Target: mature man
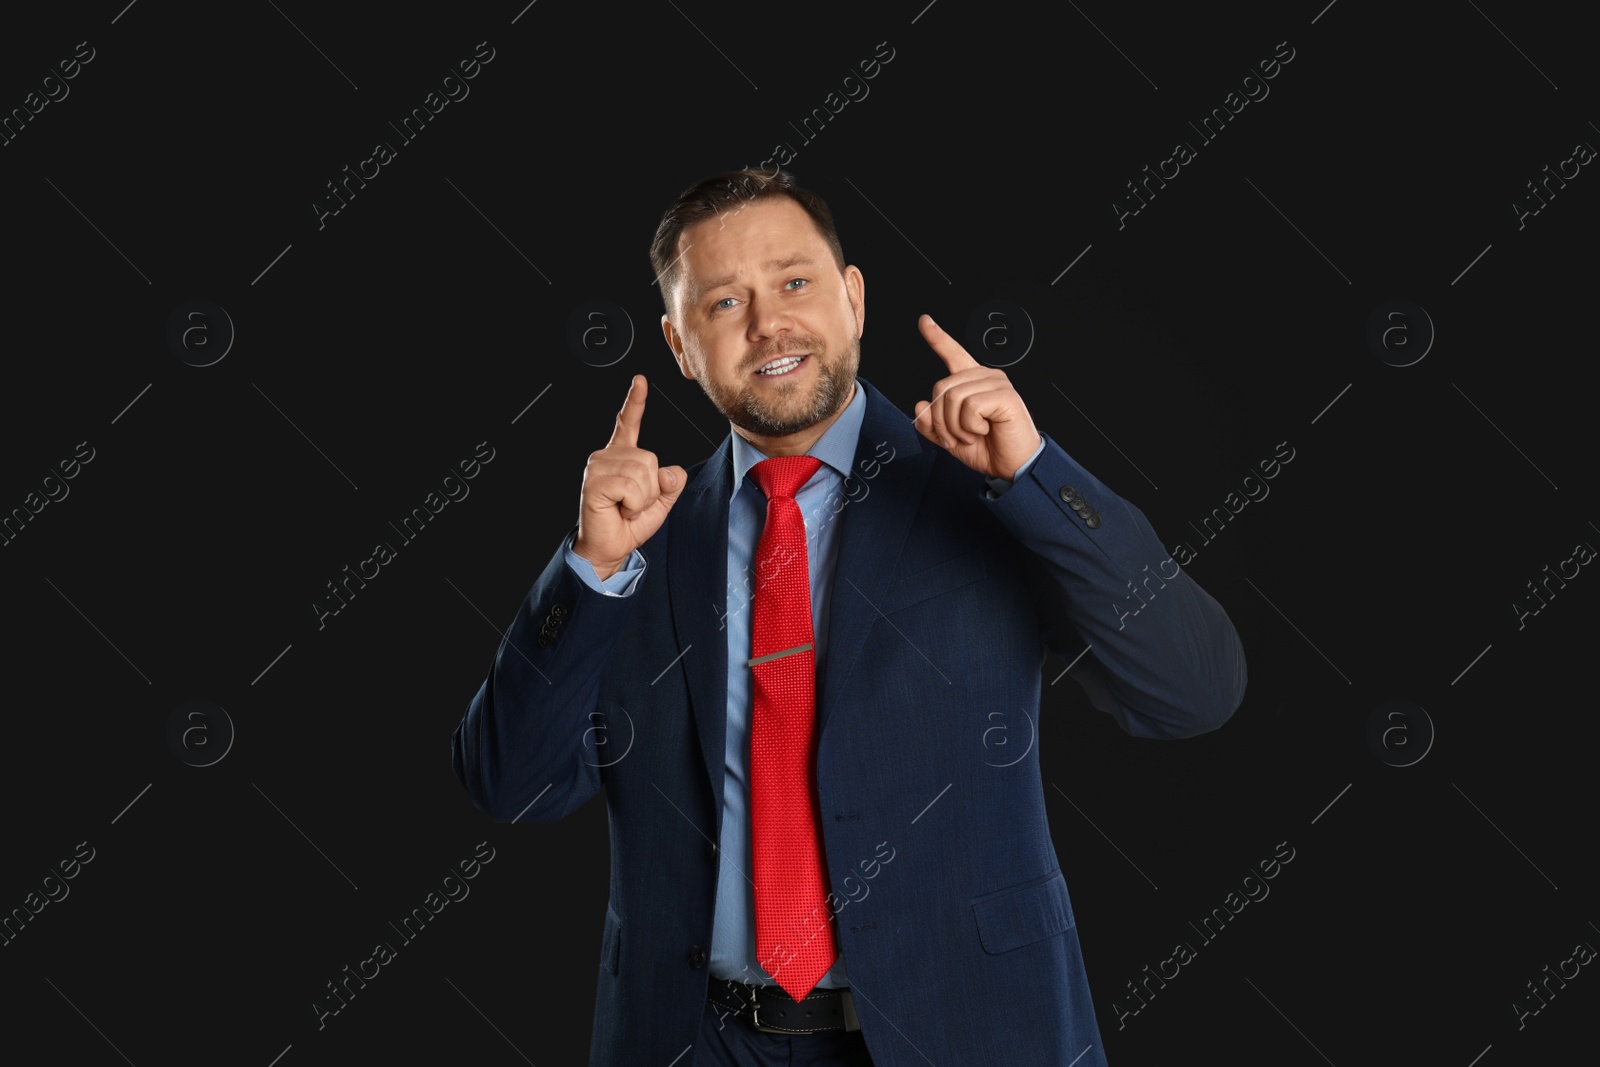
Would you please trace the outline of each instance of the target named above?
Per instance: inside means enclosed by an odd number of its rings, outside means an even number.
[[[1049,834],[1035,738],[1045,651],[1065,657],[1091,702],[1135,737],[1183,737],[1219,727],[1241,703],[1247,675],[1240,641],[1222,608],[1169,558],[1147,520],[1040,432],[1004,372],[981,365],[925,314],[917,325],[945,370],[909,418],[857,372],[865,320],[864,275],[845,260],[827,206],[784,172],[719,174],[686,190],[664,216],[651,249],[666,308],[661,328],[683,376],[696,381],[732,429],[708,461],[667,467],[638,445],[648,383],[635,374],[607,445],[587,458],[578,521],[533,586],[453,738],[453,767],[477,805],[496,820],[559,820],[605,787],[611,829],[611,883],[602,941],[590,1064],[1104,1065],[1104,1058],[1064,876]],[[991,744],[999,724],[1017,744]]]

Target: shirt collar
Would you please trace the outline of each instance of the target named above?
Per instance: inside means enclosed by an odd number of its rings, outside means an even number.
[[[840,415],[806,453],[818,459],[844,477],[848,477],[857,447],[866,406],[864,385],[858,375],[855,381],[853,396]],[[733,474],[733,495],[737,494],[747,472],[757,463],[769,457],[734,430],[730,432],[732,438]]]

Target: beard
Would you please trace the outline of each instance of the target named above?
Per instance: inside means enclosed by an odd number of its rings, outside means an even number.
[[[808,353],[814,380],[808,385],[793,382],[757,387],[752,384],[726,386],[703,374],[698,377],[703,390],[720,413],[736,426],[761,437],[784,437],[804,430],[834,414],[851,394],[859,365],[860,339],[851,339],[846,350],[839,358],[830,360],[822,338],[810,336],[801,339],[788,339],[785,346],[774,343],[762,347],[750,364],[752,370],[773,359],[783,351]]]

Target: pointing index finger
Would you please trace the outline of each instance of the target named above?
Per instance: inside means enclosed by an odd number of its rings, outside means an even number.
[[[619,412],[608,446],[637,447],[639,430],[645,405],[645,396],[647,389],[647,382],[643,375],[635,374],[630,380],[630,386],[622,408]]]
[[[925,340],[945,364],[950,373],[981,366],[954,338],[947,333],[927,314],[923,314],[918,321],[919,328]]]

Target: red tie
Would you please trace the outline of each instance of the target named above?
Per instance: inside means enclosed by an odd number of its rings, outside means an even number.
[[[768,498],[766,519],[755,556],[756,586],[752,624],[752,676],[753,714],[751,731],[750,796],[754,894],[758,962],[797,1002],[809,993],[836,959],[820,840],[819,810],[814,771],[815,654],[805,527],[795,494],[822,465],[818,458],[801,455],[769,458],[754,465],[750,471]]]

